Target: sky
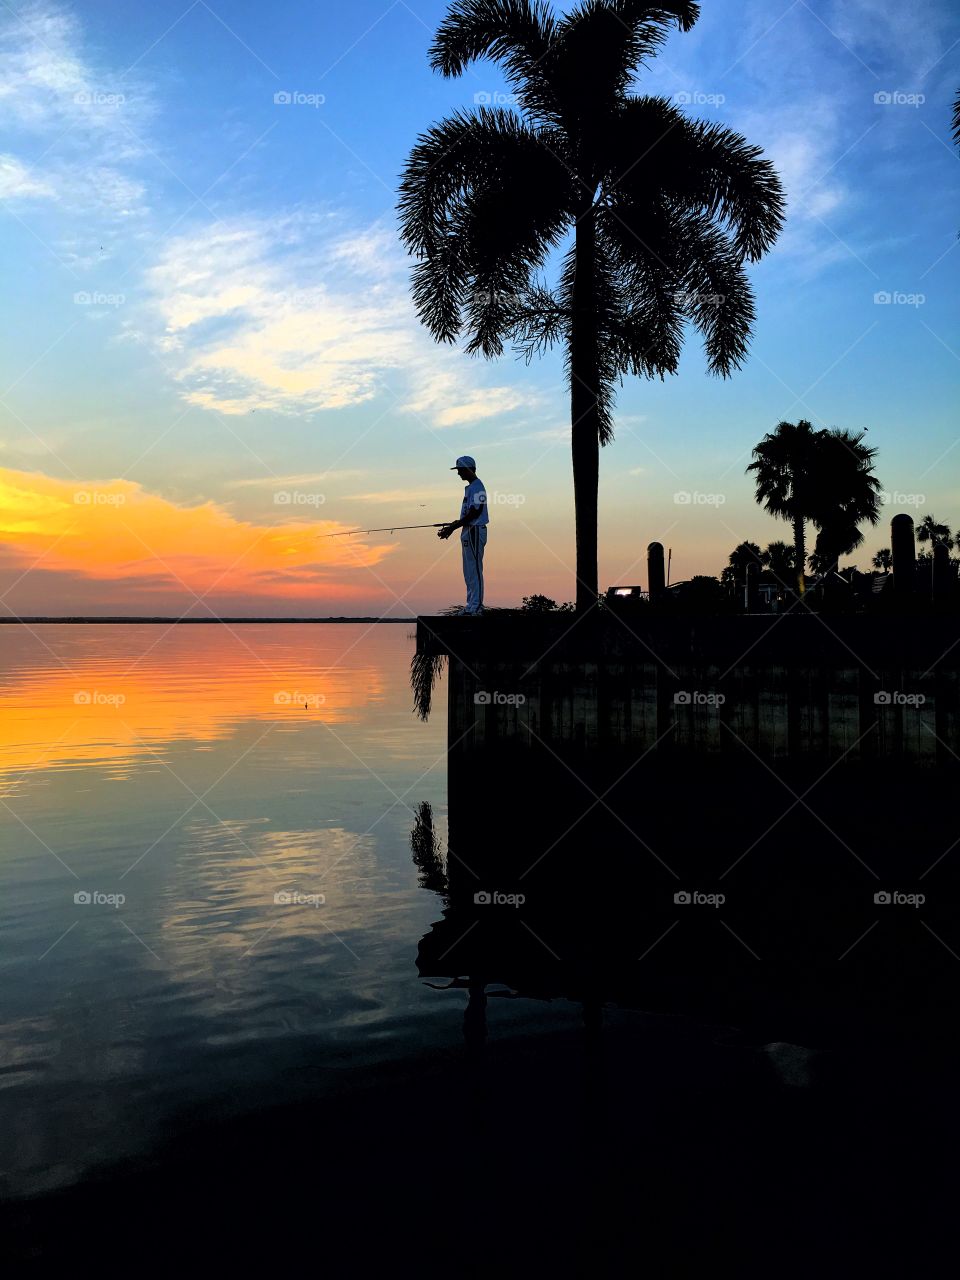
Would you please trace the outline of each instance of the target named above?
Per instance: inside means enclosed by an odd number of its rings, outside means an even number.
[[[335,530],[456,518],[462,489],[451,467],[458,454],[473,454],[492,503],[486,566],[487,603],[508,606],[537,591],[562,601],[574,597],[574,533],[567,394],[562,359],[484,361],[435,344],[414,315],[395,211],[398,176],[416,136],[447,114],[507,90],[496,66],[482,62],[454,81],[431,72],[426,53],[447,6],[441,3],[218,0],[62,3],[0,3],[0,218],[4,244],[0,383],[0,612],[10,615],[118,614],[409,615],[457,603],[463,595],[457,539],[440,543],[431,531],[320,539]],[[750,269],[759,312],[747,364],[727,381],[708,376],[698,336],[689,334],[678,374],[662,381],[628,378],[618,393],[614,442],[601,452],[600,584],[645,583],[645,547],[654,539],[671,548],[673,580],[720,571],[737,542],[789,539],[790,529],[758,508],[746,470],[752,446],[782,419],[869,432],[886,501],[881,523],[847,561],[866,568],[899,510],[960,524],[960,247],[960,159],[950,136],[951,102],[960,83],[960,16],[938,0],[903,7],[886,0],[705,0],[693,31],[673,34],[637,86],[680,103],[690,115],[735,127],[773,159],[788,193],[787,225],[774,251]]]

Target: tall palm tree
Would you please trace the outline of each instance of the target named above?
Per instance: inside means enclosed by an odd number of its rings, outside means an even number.
[[[794,568],[798,593],[803,594],[806,562],[805,523],[813,516],[815,459],[822,432],[814,429],[809,421],[801,419],[796,424],[781,421],[773,432],[766,434],[752,452],[754,460],[746,469],[756,473],[756,499],[772,516],[789,521],[793,525],[794,547]]]
[[[816,542],[816,555],[822,572],[836,571],[840,557],[861,545],[864,539],[859,527],[863,523],[875,525],[879,522],[881,485],[872,468],[877,450],[864,444],[865,432],[852,433],[835,429],[822,432],[815,451],[812,518],[819,530]]]
[[[743,266],[771,248],[783,221],[782,187],[770,162],[733,130],[692,120],[665,98],[632,93],[636,72],[660,48],[672,24],[687,32],[698,18],[699,6],[687,0],[651,4],[630,0],[585,0],[562,18],[543,0],[455,0],[430,47],[431,65],[447,77],[460,76],[471,62],[487,57],[500,64],[519,110],[488,106],[457,112],[419,137],[403,171],[399,204],[402,238],[418,262],[413,271],[413,298],[420,318],[438,341],[453,343],[463,334],[468,352],[498,357],[508,341],[529,357],[559,343],[565,351],[570,390],[576,535],[577,608],[590,608],[597,602],[597,501],[600,445],[611,441],[615,384],[627,373],[652,377],[676,372],[686,320],[702,333],[709,371],[726,377],[744,361],[754,318],[753,295]],[[545,277],[556,250],[560,258],[552,288]]]
[[[930,542],[932,546],[940,542],[944,542],[950,551],[954,548],[954,541],[950,527],[943,523],[936,521],[932,514],[926,514],[917,526],[916,535],[918,541],[923,543]]]

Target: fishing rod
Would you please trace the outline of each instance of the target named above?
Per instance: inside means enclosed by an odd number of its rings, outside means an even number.
[[[392,526],[345,531],[324,535],[318,535],[319,538],[324,538],[340,536],[352,536],[358,534],[364,534],[376,532],[393,532],[413,529],[432,528],[444,528],[453,521],[409,526]]]

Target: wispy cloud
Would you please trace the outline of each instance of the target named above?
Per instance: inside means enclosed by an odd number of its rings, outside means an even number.
[[[173,239],[147,274],[150,302],[137,336],[154,343],[180,384],[186,401],[227,414],[247,413],[256,408],[292,413],[332,410],[363,403],[385,392],[392,395],[400,411],[418,415],[434,428],[450,427],[509,413],[536,400],[527,389],[488,384],[459,351],[437,348],[416,320],[408,294],[405,263],[394,236],[379,225],[345,233],[331,215],[301,212],[273,219],[239,218]]]

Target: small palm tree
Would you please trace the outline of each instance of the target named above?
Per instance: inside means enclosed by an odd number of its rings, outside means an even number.
[[[765,568],[779,581],[784,584],[795,581],[796,577],[795,564],[795,548],[782,541],[774,541],[769,543],[762,555],[762,560]]]
[[[738,545],[730,554],[728,558],[728,564],[721,573],[721,582],[729,584],[743,583],[746,578],[748,566],[754,565],[758,574],[763,566],[763,554],[759,545],[753,542],[745,541]]]
[[[952,551],[954,545],[954,541],[950,527],[943,523],[936,521],[932,514],[927,514],[922,519],[916,529],[917,540],[922,543],[930,542],[932,546],[942,542]]]
[[[876,451],[864,443],[865,432],[851,433],[844,430],[832,430],[821,433],[815,459],[812,518],[818,529],[816,552],[822,573],[837,569],[839,557],[861,545],[864,539],[859,526],[865,522],[875,526],[880,517],[880,482],[872,470]]]
[[[893,560],[891,548],[882,548],[873,556],[872,563],[874,568],[886,574],[888,574],[892,568]]]
[[[793,525],[794,543],[794,569],[798,593],[804,592],[804,571],[806,564],[805,523],[812,517],[814,509],[814,492],[812,479],[814,475],[816,451],[823,433],[814,429],[809,421],[801,419],[796,424],[781,421],[773,432],[767,434],[753,450],[754,461],[746,469],[756,473],[756,499],[774,517],[789,521]]]
[[[612,439],[614,387],[625,374],[662,377],[677,370],[686,320],[702,333],[709,371],[726,377],[744,361],[755,308],[743,263],[761,258],[779,234],[784,212],[783,190],[771,164],[740,135],[724,127],[692,120],[666,99],[632,93],[636,73],[659,49],[672,25],[687,32],[699,16],[699,5],[686,0],[649,4],[631,0],[585,0],[561,18],[542,0],[455,0],[438,31],[429,55],[433,67],[447,77],[461,76],[472,61],[488,57],[501,65],[519,110],[486,106],[456,113],[418,138],[403,172],[399,204],[402,238],[418,262],[413,271],[413,297],[419,317],[438,341],[453,343],[463,334],[467,352],[499,357],[507,341],[529,357],[559,343],[565,351],[570,390],[576,537],[577,608],[593,607],[598,599],[597,542],[599,447]],[[542,276],[554,250],[561,255],[555,287]]]

